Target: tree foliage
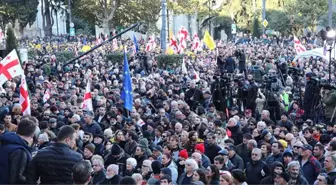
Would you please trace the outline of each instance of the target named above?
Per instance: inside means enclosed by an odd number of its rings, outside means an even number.
[[[6,33],[6,53],[9,54],[12,50],[17,48],[17,42],[13,28],[9,27],[8,26]]]
[[[252,31],[251,29],[253,37],[255,37],[259,38],[260,36],[260,26],[259,21],[256,17],[253,21]]]

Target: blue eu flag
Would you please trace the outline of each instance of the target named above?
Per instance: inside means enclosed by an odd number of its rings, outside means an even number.
[[[131,78],[129,68],[128,61],[126,53],[126,51],[124,51],[124,59],[123,76],[123,88],[121,93],[121,97],[124,102],[124,106],[127,110],[132,111],[133,106],[133,102],[132,85]]]
[[[135,52],[138,53],[139,52],[139,48],[137,42],[137,40],[134,34],[133,35],[133,39]]]

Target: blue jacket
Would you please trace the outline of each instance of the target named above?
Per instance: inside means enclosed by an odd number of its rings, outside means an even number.
[[[20,137],[14,132],[7,132],[0,136],[0,174],[0,184],[20,184],[25,183],[24,171],[32,158],[30,150],[31,150],[27,142]]]
[[[317,177],[322,170],[321,164],[320,163],[314,156],[310,156],[307,162],[302,165],[301,160],[302,162],[302,158],[300,156],[298,160],[300,163],[302,171],[302,175],[306,178],[309,184],[314,184],[314,183],[317,178]]]
[[[83,130],[84,132],[88,132],[94,135],[98,135],[102,134],[102,130],[100,126],[97,122],[93,120],[93,123],[89,125],[87,124],[84,125]]]

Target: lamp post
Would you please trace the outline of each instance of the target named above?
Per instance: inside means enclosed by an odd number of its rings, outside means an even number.
[[[162,10],[162,19],[161,36],[161,45],[162,53],[165,53],[166,49],[167,36],[166,35],[167,29],[166,25],[167,21],[167,5],[166,0],[162,0],[161,2]]]
[[[332,39],[334,42],[333,41],[334,45],[333,47],[331,44],[329,50],[328,48],[329,54],[329,64],[328,69],[329,67],[328,71],[329,69],[329,82],[331,85],[331,63],[332,63],[331,59],[331,55],[333,48],[334,50],[335,44],[336,34],[335,30],[329,30],[327,33],[327,37],[328,39]]]

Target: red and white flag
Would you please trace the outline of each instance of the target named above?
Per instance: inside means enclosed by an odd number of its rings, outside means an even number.
[[[294,46],[297,53],[298,54],[303,52],[307,50],[306,49],[301,43],[299,39],[294,35]]]
[[[182,26],[179,31],[177,36],[178,36],[179,41],[181,42],[183,40],[187,40],[188,39],[188,35],[189,35],[188,31]]]
[[[152,35],[149,40],[146,46],[146,52],[148,52],[154,50],[156,48],[155,35]]]
[[[200,41],[198,36],[196,32],[193,37],[193,41],[192,48],[190,48],[194,51],[198,51],[200,47]]]
[[[0,63],[0,86],[2,86],[6,81],[11,80],[11,79],[20,75],[24,75],[24,72],[21,66],[16,50],[12,50]]]
[[[47,89],[44,94],[43,99],[43,103],[45,103],[50,99],[51,93],[49,89]]]
[[[26,81],[25,76],[26,75],[21,75],[21,83],[19,88],[20,90],[20,98],[19,102],[22,108],[22,111],[23,115],[30,115],[31,113],[31,109],[29,95]]]
[[[118,43],[117,39],[113,39],[112,42],[113,50],[117,50],[118,48]]]
[[[84,96],[84,101],[82,107],[82,109],[90,111],[93,111],[92,99],[91,95],[90,84],[88,81],[86,88],[86,90]]]
[[[177,43],[177,41],[174,36],[175,35],[171,35],[171,37],[169,41],[169,48],[170,46],[173,50],[175,54],[176,53],[179,51],[179,47]]]

